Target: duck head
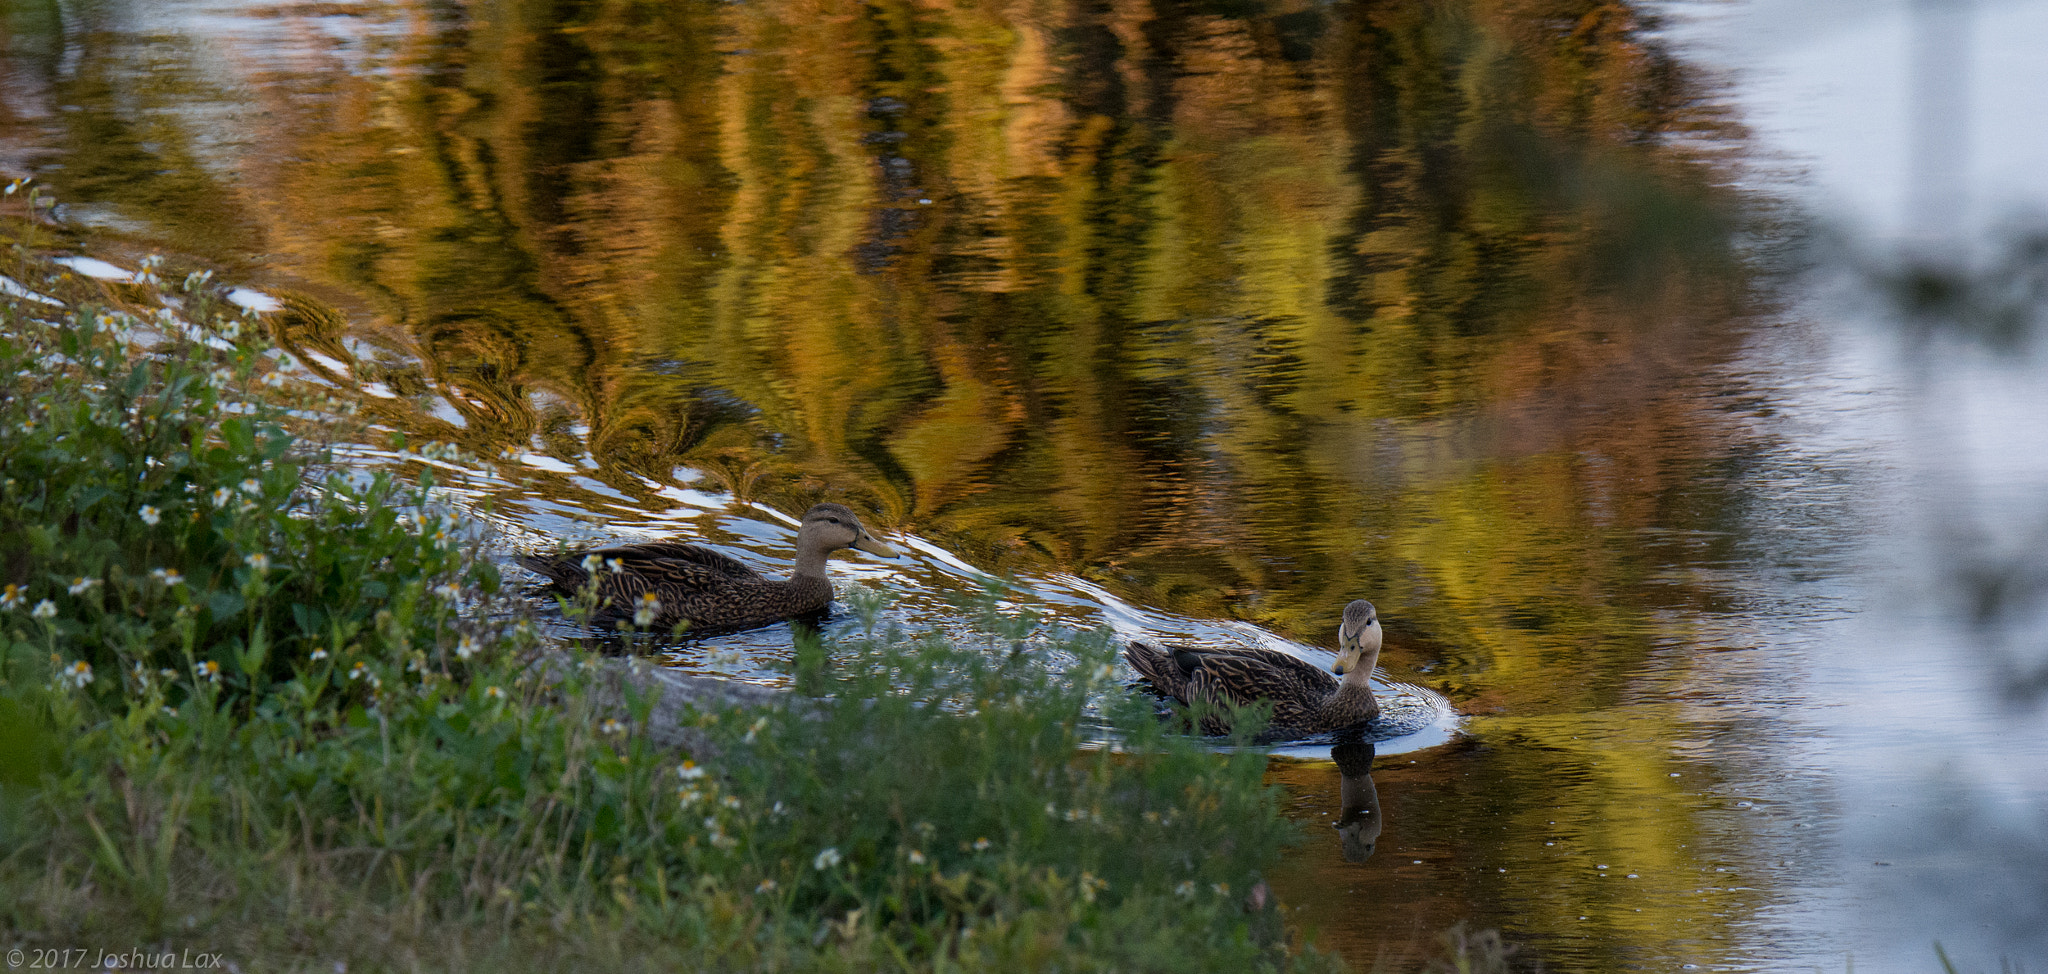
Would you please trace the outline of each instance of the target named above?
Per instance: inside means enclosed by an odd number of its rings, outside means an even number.
[[[851,509],[835,503],[819,503],[804,514],[798,534],[797,546],[800,551],[812,548],[825,552],[850,547],[882,557],[897,558],[897,551],[869,534]]]
[[[1361,599],[1352,602],[1345,608],[1340,626],[1338,654],[1331,671],[1340,676],[1360,670],[1360,680],[1370,676],[1382,644],[1382,634],[1374,606],[1368,601]]]

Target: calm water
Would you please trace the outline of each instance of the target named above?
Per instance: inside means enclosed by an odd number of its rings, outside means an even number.
[[[1262,642],[1326,654],[1344,601],[1373,598],[1388,625],[1387,676],[1439,692],[1463,715],[1335,764],[1325,746],[1289,748],[1271,770],[1305,838],[1272,882],[1305,926],[1360,965],[1415,962],[1452,923],[1500,928],[1545,970],[1934,970],[1936,938],[1969,969],[2048,956],[2048,748],[2039,710],[2007,708],[1994,691],[1998,649],[2026,634],[1958,630],[1938,539],[2015,552],[2040,522],[2048,452],[2038,376],[1957,347],[1902,365],[1892,334],[1856,323],[1829,295],[1776,273],[1804,190],[1738,122],[1757,92],[1689,60],[1695,41],[1615,5],[1214,3],[1034,5],[518,2],[15,2],[0,23],[0,174],[34,173],[55,191],[78,252],[125,266],[157,250],[274,297],[276,330],[310,379],[354,399],[376,427],[498,458],[497,470],[442,469],[456,497],[488,501],[503,548],[683,534],[773,570],[787,565],[793,513],[822,498],[849,503],[909,557],[837,561],[837,578],[888,590],[896,619],[967,634],[963,601],[1000,577],[1006,605],[1044,614],[1044,628],[1109,625],[1128,635]],[[773,684],[792,636],[777,627],[671,647],[671,661]],[[1329,825],[1365,807],[1382,823],[1364,861]],[[348,449],[364,465],[422,465],[370,440]]]

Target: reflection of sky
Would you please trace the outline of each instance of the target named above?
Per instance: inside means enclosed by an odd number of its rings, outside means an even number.
[[[1687,2],[1664,4],[1687,59],[1730,71],[1737,86],[1734,99],[1761,146],[1780,154],[1783,165],[1801,175],[1800,197],[1825,213],[1888,236],[1899,230],[1910,189],[1913,96],[1911,39],[1921,27],[1908,0],[1757,0],[1749,3]],[[1963,22],[1965,114],[1947,122],[1961,141],[1971,226],[1993,223],[2016,207],[2048,210],[2048,97],[2048,3],[2041,0],[1970,3]]]
[[[1789,367],[1783,417],[1793,456],[1856,470],[1855,512],[1867,538],[1851,588],[1823,583],[1815,594],[1845,612],[1809,611],[1773,648],[1768,670],[1785,684],[1765,698],[1792,728],[1785,787],[1803,771],[1812,773],[1839,832],[1814,862],[1803,894],[1763,919],[1764,925],[1819,930],[1848,956],[1811,959],[1824,970],[1921,971],[1939,968],[1931,945],[1938,941],[1961,970],[1997,969],[2001,955],[2026,964],[2048,954],[2048,709],[2014,714],[1996,700],[1986,643],[1999,638],[1962,627],[1942,567],[1956,537],[1969,551],[2018,554],[2037,544],[2048,521],[2048,373],[2039,361],[1998,362],[1973,349],[1933,348],[1906,355],[1894,336],[1822,294],[1808,294],[1789,316],[1804,327],[1773,336],[1757,354]],[[1730,73],[1733,102],[1756,134],[1763,163],[1755,182],[1845,227],[1894,240],[1907,228],[1915,194],[1930,191],[1913,183],[1911,12],[1904,3],[1766,1],[1744,5],[1674,4],[1674,39]],[[1958,225],[1980,229],[2048,207],[2048,2],[1978,4],[1967,17],[1966,115],[1947,120],[1965,179]],[[2039,654],[2045,628],[2039,612],[2001,642]],[[1776,499],[1789,507],[1811,502],[1795,487]]]

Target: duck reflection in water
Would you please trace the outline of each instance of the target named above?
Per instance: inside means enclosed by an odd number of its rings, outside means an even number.
[[[1360,735],[1351,735],[1332,746],[1331,757],[1340,772],[1340,814],[1334,825],[1340,836],[1345,860],[1352,863],[1364,863],[1374,852],[1383,827],[1383,821],[1377,790],[1370,773],[1375,754],[1374,743]]]

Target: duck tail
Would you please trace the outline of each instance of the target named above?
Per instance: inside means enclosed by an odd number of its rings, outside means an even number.
[[[1151,682],[1156,689],[1169,695],[1177,695],[1176,691],[1185,683],[1184,677],[1170,654],[1158,648],[1135,641],[1128,643],[1124,656],[1137,672]]]
[[[579,591],[587,582],[588,575],[579,564],[567,559],[522,554],[515,556],[515,561],[522,566],[547,578],[552,585],[571,592]]]

